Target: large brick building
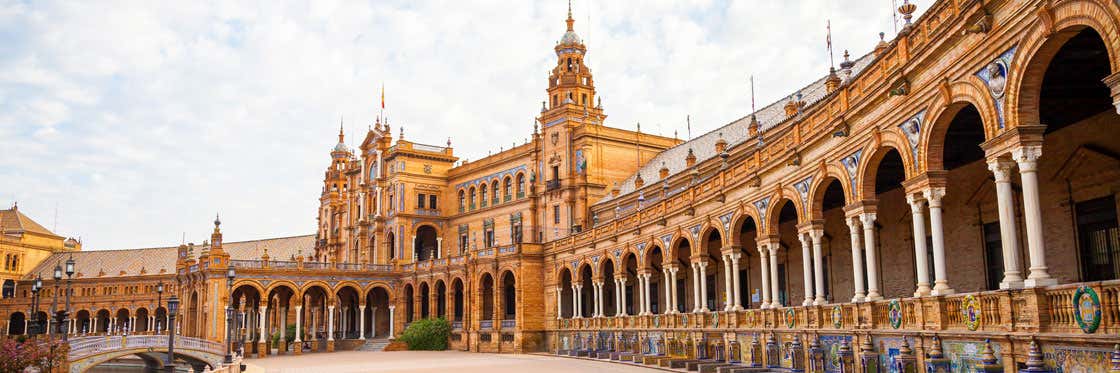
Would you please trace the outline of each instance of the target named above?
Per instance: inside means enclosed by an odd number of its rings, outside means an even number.
[[[453,322],[452,347],[474,351],[548,351],[590,356],[599,351],[629,352],[653,362],[709,358],[796,368],[813,360],[802,346],[817,345],[839,364],[841,344],[886,362],[912,353],[921,362],[938,362],[930,353],[941,351],[964,363],[981,358],[986,338],[1006,370],[1027,363],[1032,339],[1054,367],[1103,367],[1120,330],[1120,231],[1117,224],[1120,160],[1120,5],[1104,0],[939,1],[912,23],[913,4],[898,9],[907,23],[898,36],[859,58],[848,58],[817,81],[772,104],[687,142],[609,127],[570,14],[532,136],[526,143],[478,160],[460,161],[450,147],[408,141],[379,120],[355,150],[347,147],[341,133],[324,176],[315,235],[224,244],[218,226],[206,244],[108,255],[98,251],[72,253],[81,268],[102,268],[79,278],[72,332],[152,332],[160,327],[162,307],[152,289],[160,282],[185,301],[178,327],[186,335],[224,341],[226,304],[240,311],[239,337],[256,356],[354,348],[370,339],[394,335],[417,318],[445,317]],[[0,303],[0,317],[26,321],[27,294]],[[55,261],[47,260],[22,280],[49,273]],[[232,264],[239,273],[229,292],[223,273]]]

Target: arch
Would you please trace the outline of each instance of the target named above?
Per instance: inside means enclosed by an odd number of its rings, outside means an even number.
[[[469,210],[474,210],[477,205],[477,190],[475,186],[471,185],[468,192],[469,197],[468,200],[469,206]]]
[[[578,277],[581,278],[583,277],[585,273],[589,273],[594,278],[597,274],[594,267],[586,261],[582,261],[579,265],[577,272],[576,272]]]
[[[241,279],[235,281],[232,286],[235,294],[238,290],[240,288],[248,287],[253,289],[259,294],[265,293],[265,290],[258,281],[254,280],[245,279]]]
[[[491,199],[492,205],[496,205],[501,202],[499,193],[500,189],[500,182],[498,178],[494,177],[491,182],[491,192],[492,196]]]
[[[720,224],[708,222],[702,226],[698,237],[701,242],[707,244],[709,236],[714,234],[718,236],[721,244],[725,246],[729,244],[728,239],[727,241],[728,236]]]
[[[432,313],[438,318],[446,318],[447,314],[447,286],[443,279],[437,279],[433,286],[435,312]]]
[[[75,315],[74,320],[76,324],[74,329],[75,333],[80,334],[85,334],[90,332],[91,326],[91,311],[84,309],[76,312]]]
[[[489,196],[488,194],[489,184],[485,181],[480,184],[479,189],[479,202],[478,207],[488,207]]]
[[[9,315],[8,326],[9,324],[8,335],[22,335],[26,333],[26,327],[25,323],[28,317],[23,313],[18,311]]]
[[[386,236],[386,244],[388,248],[387,252],[389,261],[396,259],[396,246],[395,235],[390,228]]]
[[[111,318],[111,314],[109,310],[105,309],[99,309],[95,315],[93,333],[104,333],[108,332],[109,322]],[[186,326],[182,326],[183,330],[187,330]],[[188,324],[185,321],[184,324]]]
[[[329,294],[333,294],[333,288],[329,284],[324,281],[320,280],[312,280],[304,283],[299,289],[299,294],[304,294],[312,289],[317,287],[322,289],[325,293]],[[277,287],[270,286],[269,294],[271,294]]]
[[[463,320],[465,312],[465,288],[463,280],[459,277],[456,277],[451,280],[452,304],[452,320],[460,322]]]
[[[614,259],[613,255],[607,254],[608,255],[603,255],[603,259],[598,262],[594,272],[600,276],[605,276],[606,274],[605,270],[608,268],[608,264],[612,268],[617,268],[618,266]]]
[[[389,328],[389,307],[394,304],[389,288],[379,285],[375,285],[367,288],[364,293],[364,300],[367,310],[362,316],[368,326],[366,332],[369,338],[374,338],[388,334]]]
[[[571,318],[573,315],[572,298],[573,286],[576,280],[573,276],[571,269],[566,266],[560,266],[557,276],[558,291],[560,292],[559,306],[560,318]]]
[[[678,256],[678,250],[682,244],[690,248],[694,246],[692,241],[689,236],[680,232],[676,232],[670,240],[670,243],[666,255],[667,258],[674,258]]]
[[[492,321],[494,316],[494,280],[492,275],[488,271],[481,274],[479,282],[479,292],[482,315],[480,315],[480,320],[486,321],[488,320]]]
[[[405,305],[405,322],[412,322],[414,318],[415,306],[414,307],[415,299],[415,292],[413,284],[409,283],[404,285],[403,290],[404,295],[402,299]]]
[[[437,259],[440,255],[438,248],[438,237],[440,237],[439,230],[433,225],[429,223],[424,223],[417,226],[414,232],[415,233],[413,247],[413,259],[417,262],[426,260]]]
[[[795,224],[806,220],[804,216],[803,210],[799,205],[798,198],[785,197],[784,193],[782,197],[773,199],[773,201],[768,207],[769,211],[767,213],[765,227],[766,234],[778,234],[778,230],[781,219],[781,213],[788,203],[796,214]]]
[[[1007,106],[1005,110],[1007,127],[1009,128],[1024,124],[1042,124],[1039,115],[1039,101],[1043,79],[1052,59],[1067,41],[1085,28],[1091,28],[1100,35],[1105,44],[1112,74],[1120,70],[1120,25],[1117,21],[1120,12],[1112,2],[1101,2],[1084,0],[1062,2],[1039,12],[1048,12],[1052,19],[1051,24],[1040,20],[1034,24],[1016,50],[1011,70],[1007,78]]]
[[[738,246],[743,247],[744,243],[738,233],[742,230],[744,225],[749,223],[754,226],[757,232],[759,217],[754,207],[748,208],[741,207],[732,218],[730,225],[731,232],[735,232],[736,234],[728,233],[730,241],[733,246]]]
[[[141,307],[136,310],[135,315],[135,324],[132,329],[136,332],[147,332],[151,331],[151,326],[148,321],[150,314],[149,310],[145,307]]]
[[[466,211],[466,192],[461,187],[457,192],[458,211],[461,213]]]
[[[510,175],[506,175],[503,179],[502,184],[503,182],[503,196],[502,194],[503,201],[507,202],[513,200],[513,192],[514,194],[513,185],[513,179]]]
[[[503,320],[515,320],[517,315],[517,290],[516,286],[517,282],[515,273],[511,270],[506,270],[501,273],[500,282],[501,286],[500,290],[502,295],[501,299],[502,305],[501,314]]]
[[[858,171],[859,179],[857,183],[859,194],[853,199],[873,199],[876,194],[876,175],[879,169],[880,164],[884,157],[892,150],[897,151],[903,162],[904,179],[908,179],[913,176],[913,172],[907,161],[910,153],[902,143],[893,140],[889,141],[886,140],[887,136],[884,136],[884,141],[870,153],[865,153]]]
[[[921,131],[921,138],[919,142],[919,157],[924,161],[919,163],[919,168],[925,170],[944,170],[942,152],[946,143],[946,136],[950,123],[962,109],[970,105],[974,107],[980,114],[985,140],[990,140],[998,134],[999,130],[998,114],[995,104],[987,90],[983,81],[974,75],[970,75],[962,80],[949,83],[947,89],[952,93],[948,100],[943,96],[939,96],[927,111],[925,123],[926,128]]]
[[[369,284],[360,290],[364,293],[369,293],[376,289],[382,289],[391,300],[394,294],[392,285],[382,281],[377,281]]]
[[[809,202],[809,207],[805,214],[808,221],[822,220],[824,216],[822,205],[824,201],[824,193],[832,183],[833,180],[840,181],[840,187],[843,191],[843,198],[844,206],[855,201],[852,197],[850,184],[846,183],[848,177],[840,166],[830,164],[824,167],[822,174],[813,179],[813,186],[809,188],[809,197],[807,198]]]
[[[525,172],[518,172],[515,177],[516,187],[516,198],[523,198],[525,195]]]
[[[304,293],[306,289],[308,284],[302,287],[298,286],[294,283],[289,280],[278,280],[270,283],[260,294],[265,295],[270,294],[277,289],[282,288],[286,288],[298,294]],[[320,281],[319,284],[324,285],[326,284]]]

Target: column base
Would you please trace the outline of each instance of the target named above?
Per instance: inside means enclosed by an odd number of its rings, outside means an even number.
[[[257,344],[257,357],[260,358],[264,358],[267,354],[268,347],[266,343],[261,342]]]
[[[311,352],[318,352],[319,350],[319,341],[317,340],[313,340],[311,343]]]
[[[867,301],[874,301],[883,300],[884,298],[883,296],[876,292],[872,292],[867,295],[866,298]]]
[[[732,309],[732,311],[741,311],[745,309],[740,305],[735,305]]]
[[[914,294],[914,298],[926,296],[930,296],[932,293],[931,289],[928,283],[919,283]]]
[[[302,342],[300,341],[295,341],[294,344],[293,351],[293,355],[302,355]]]
[[[805,299],[802,304],[803,307],[807,307],[813,305],[813,300],[811,299]]]
[[[955,290],[943,284],[939,284],[932,290],[931,294],[935,296],[940,296],[954,294]]]
[[[335,341],[331,340],[329,340],[327,341],[326,350],[328,352],[334,352],[335,350]]]
[[[818,306],[827,305],[828,303],[826,299],[822,297],[819,297],[814,300],[814,305]]]
[[[277,355],[285,355],[287,351],[287,348],[288,344],[282,337],[278,347]]]
[[[1047,277],[1049,278],[1029,278],[1024,281],[1024,288],[1030,288],[1057,285],[1057,280],[1054,278]]]
[[[851,301],[853,303],[860,303],[865,301],[865,296],[864,294],[856,293],[858,294],[854,295]]]
[[[1024,286],[1024,281],[1021,279],[1017,280],[1010,280],[1012,281],[1005,280],[998,285],[1001,290],[1018,289],[1022,289]]]

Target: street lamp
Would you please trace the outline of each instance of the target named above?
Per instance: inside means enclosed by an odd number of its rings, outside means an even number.
[[[58,314],[58,295],[62,274],[61,263],[56,263],[56,267],[53,270],[52,276],[54,280],[54,289],[51,308],[50,311],[56,318],[56,323],[55,327],[56,331],[48,331],[49,338],[53,338],[53,335],[57,332],[61,333],[61,327],[60,325],[61,319]]]
[[[70,329],[70,322],[69,317],[71,310],[70,300],[72,291],[72,277],[75,272],[75,263],[71,254],[69,258],[65,263],[65,271],[67,278],[65,304],[65,308],[60,316],[61,319],[65,321],[67,330],[63,335],[63,341],[68,341],[68,336]]]
[[[225,343],[226,347],[225,364],[233,364],[231,349],[232,347],[232,342],[233,312],[234,314],[233,301],[232,285],[236,275],[234,266],[229,266],[227,272],[227,292],[229,300],[226,309],[226,325],[227,333]]]
[[[174,363],[174,342],[175,334],[174,321],[179,305],[179,298],[174,294],[172,294],[168,301],[167,308],[168,306],[168,325],[169,323],[168,332],[168,351],[167,358],[165,362],[165,370],[169,373],[174,373],[175,366]]]
[[[162,307],[162,293],[164,290],[164,285],[161,280],[157,285],[156,289],[157,293],[157,317],[158,315],[158,308]],[[159,322],[158,317],[156,321],[157,325],[157,335],[159,330]],[[164,325],[164,329],[166,329],[166,325]]]
[[[37,276],[36,280],[33,283],[32,290],[32,306],[31,315],[32,327],[28,334],[32,335],[38,334],[39,326],[38,308],[39,292],[42,287],[42,281],[41,276]]]

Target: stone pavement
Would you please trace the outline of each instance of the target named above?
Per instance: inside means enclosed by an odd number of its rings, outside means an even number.
[[[559,373],[579,372],[642,373],[656,372],[658,370],[614,363],[526,354],[491,354],[454,351],[411,351],[389,352],[346,351],[327,354],[307,354],[299,356],[279,356],[262,359],[247,360],[249,373],[282,373],[371,372],[405,372],[502,373],[506,372]]]

